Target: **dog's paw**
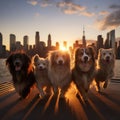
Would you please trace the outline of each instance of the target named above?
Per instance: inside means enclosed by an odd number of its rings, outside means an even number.
[[[39,95],[40,98],[44,98],[45,97],[45,93],[43,92],[42,91]]]

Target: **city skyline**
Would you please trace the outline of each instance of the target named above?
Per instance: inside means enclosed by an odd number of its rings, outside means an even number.
[[[104,0],[99,1],[95,0],[88,1],[90,0],[81,1],[83,0],[10,0],[12,1],[6,0],[1,0],[0,3],[0,13],[1,17],[0,24],[1,28],[0,32],[2,33],[3,37],[3,44],[6,45],[7,49],[9,49],[9,35],[11,34],[15,34],[16,36],[16,40],[21,42],[22,44],[23,42],[23,36],[28,35],[29,37],[29,44],[35,44],[35,32],[38,31],[40,32],[40,39],[46,43],[48,34],[52,35],[53,46],[58,41],[63,44],[63,41],[67,41],[69,46],[73,44],[75,40],[81,40],[83,35],[83,25],[85,28],[86,34],[86,40],[95,40],[97,39],[97,35],[102,35],[105,41],[106,37],[106,33],[110,31],[112,30],[110,29],[115,29],[116,33],[116,38],[120,36],[120,5],[119,0],[109,0],[103,1]]]
[[[10,51],[6,50],[6,46],[4,45],[3,44],[3,37],[1,32],[0,34],[0,58],[3,58],[8,57],[11,52],[20,51],[25,51],[28,55],[32,56],[37,53],[38,54],[43,57],[46,57],[47,53],[52,50],[59,50],[57,49],[65,50],[69,50],[71,53],[72,54],[74,50],[78,47],[82,47],[91,46],[94,48],[97,54],[95,55],[97,55],[100,48],[113,48],[114,51],[116,55],[117,60],[118,59],[120,59],[120,40],[119,38],[116,42],[115,33],[115,29],[114,29],[110,31],[106,34],[106,39],[104,40],[102,36],[103,35],[98,35],[96,41],[86,41],[85,31],[83,27],[83,34],[82,39],[81,41],[77,40],[75,40],[72,46],[68,46],[68,42],[64,40],[62,44],[57,41],[55,46],[54,44],[53,46],[51,36],[52,35],[48,34],[48,38],[46,44],[45,42],[40,40],[40,36],[39,31],[36,31],[35,38],[35,44],[31,45],[30,43],[29,45],[29,36],[25,35],[23,38],[23,43],[22,45],[21,41],[16,41],[16,35],[12,34],[10,34],[10,39],[9,43]],[[96,57],[97,59],[97,56]]]

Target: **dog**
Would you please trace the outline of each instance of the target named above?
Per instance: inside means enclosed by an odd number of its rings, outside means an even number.
[[[71,79],[70,61],[70,55],[68,51],[57,50],[49,52],[48,61],[49,59],[48,74],[53,87],[53,90],[54,94],[58,93],[58,90],[61,90],[60,95],[60,97],[65,97],[65,93],[66,93],[70,85]]]
[[[33,56],[32,60],[35,67],[34,66],[35,70],[34,68],[34,72],[36,79],[37,86],[38,88],[40,93],[40,97],[43,98],[46,94],[44,90],[44,87],[47,87],[46,90],[47,93],[50,93],[50,88],[51,84],[49,79],[48,76],[48,60],[44,58],[39,57],[39,55],[37,54]]]
[[[99,84],[103,83],[103,88],[107,88],[109,80],[114,76],[114,72],[115,58],[115,54],[112,48],[107,49],[101,48],[100,47],[98,54],[98,63],[97,68],[98,66],[95,78],[96,83],[98,90],[99,93],[101,90],[101,85]]]
[[[7,58],[6,63],[6,64],[10,73],[11,73],[12,77],[13,84],[17,93],[23,98],[26,98],[30,92],[31,87],[33,86],[35,82],[35,78],[32,66],[31,59],[23,52],[18,51],[13,53]]]
[[[76,86],[78,90],[78,91],[81,95],[83,99],[83,100],[87,101],[88,99],[88,95],[87,95],[90,85],[92,82],[95,76],[96,70],[95,54],[95,51],[93,47],[89,46],[85,47],[87,48],[82,47],[84,48],[78,48],[75,50],[75,54],[74,67],[72,69],[72,79]],[[79,95],[78,92],[77,95]]]

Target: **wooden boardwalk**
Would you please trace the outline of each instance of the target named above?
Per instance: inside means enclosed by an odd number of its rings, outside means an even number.
[[[84,103],[80,97],[76,97],[74,87],[71,88],[68,92],[65,99],[61,98],[60,97],[56,95],[47,96],[43,99],[40,99],[38,95],[38,90],[35,88],[33,88],[28,98],[24,99],[21,100],[17,93],[14,90],[14,88],[11,82],[5,82],[7,83],[0,84],[0,119],[3,120],[41,120],[67,120],[65,119],[72,120],[120,120],[120,83],[117,79],[117,81],[113,81],[111,82],[106,90],[105,91],[104,89],[102,94],[97,93],[95,89],[96,88],[91,88],[88,94],[89,98],[88,103]]]

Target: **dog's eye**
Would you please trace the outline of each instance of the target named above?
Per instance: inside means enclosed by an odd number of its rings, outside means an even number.
[[[80,52],[81,57],[83,54],[83,52]]]
[[[66,55],[62,55],[63,59],[65,56]]]
[[[106,53],[103,53],[103,55],[106,55]]]
[[[112,55],[112,53],[109,53],[109,55]]]
[[[56,55],[56,59],[57,58],[60,56]]]
[[[90,53],[88,52],[85,53],[88,55],[90,55]]]

